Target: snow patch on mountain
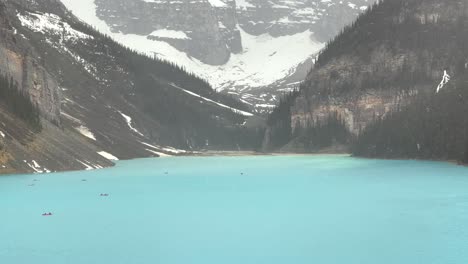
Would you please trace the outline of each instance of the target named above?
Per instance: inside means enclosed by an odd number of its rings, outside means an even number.
[[[96,139],[93,133],[85,126],[81,125],[81,126],[75,128],[79,133],[86,137],[95,141],[96,141]]]
[[[62,20],[59,16],[52,14],[44,13],[46,14],[40,14],[36,13],[26,12],[26,15],[18,14],[17,16],[21,22],[22,26],[26,27],[36,32],[40,32],[44,34],[53,35],[59,34],[62,36],[61,40],[69,41],[70,40],[92,39],[93,37],[83,33],[74,29],[68,24],[62,21]]]
[[[120,111],[118,111],[120,115],[124,118],[129,128],[134,132],[139,135],[144,137],[144,135],[134,127],[133,128],[132,122],[132,118],[129,116]]]
[[[113,155],[109,153],[104,151],[99,151],[101,152],[96,152],[100,155],[109,160],[114,161],[118,161],[119,159]]]
[[[37,161],[33,160],[30,162],[26,161],[28,160],[23,160],[23,162],[27,164],[34,172],[35,173],[51,173],[51,171],[50,170],[46,168],[41,166]]]
[[[439,93],[441,89],[443,89],[446,84],[450,81],[451,77],[447,72],[448,71],[444,70],[444,74],[441,81],[436,90],[436,93]]]
[[[17,14],[17,16],[23,26],[34,32],[41,33],[46,37],[46,42],[63,54],[69,55],[74,60],[83,67],[83,69],[96,79],[102,81],[98,76],[98,72],[97,68],[68,48],[65,43],[71,42],[75,43],[82,40],[93,39],[93,37],[74,29],[67,23],[57,15],[46,13],[37,13],[27,12],[24,14]],[[57,42],[56,37],[59,41]]]

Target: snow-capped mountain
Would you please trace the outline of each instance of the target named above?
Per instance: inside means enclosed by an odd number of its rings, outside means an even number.
[[[278,94],[293,87],[304,78],[314,56],[330,38],[336,35],[345,24],[349,23],[374,0],[301,0],[295,1],[279,0],[111,0],[61,0],[78,17],[126,46],[143,53],[176,63],[191,72],[209,81],[215,89],[222,90],[238,96],[255,107],[269,107],[279,98]]]

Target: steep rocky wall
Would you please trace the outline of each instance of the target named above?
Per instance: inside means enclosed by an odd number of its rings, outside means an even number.
[[[4,20],[0,24],[0,71],[3,75],[10,76],[19,86],[19,88],[27,92],[38,106],[42,116],[48,120],[58,124],[60,123],[60,111],[61,103],[60,89],[54,77],[50,75],[47,71],[41,64],[40,60],[41,56],[36,53],[33,47],[29,45],[21,38],[15,36],[17,29],[11,26],[10,21]]]
[[[225,63],[229,58],[231,52],[237,53],[241,50],[240,44],[240,34],[235,28],[236,24],[235,9],[233,6],[228,6],[218,9],[220,10],[213,9],[208,0],[186,1],[148,2],[144,1],[124,0],[96,0],[98,17],[102,19],[108,23],[114,31],[120,31],[127,34],[149,35],[149,38],[156,40],[165,41],[182,51],[186,52],[192,56],[209,64],[217,65]],[[152,36],[151,33],[163,29],[183,32],[188,38],[174,38],[168,37]]]
[[[333,51],[336,55],[312,69],[304,83],[304,89],[292,107],[292,126],[294,130],[297,126],[305,127],[314,120],[322,120],[333,112],[337,112],[345,121],[348,128],[352,133],[357,134],[376,118],[381,117],[392,111],[400,109],[410,103],[412,96],[421,93],[434,93],[445,70],[452,76],[457,72],[457,68],[463,58],[450,56],[453,51],[458,49],[456,41],[444,41],[444,39],[455,39],[456,32],[448,30],[459,23],[459,18],[467,15],[468,0],[452,0],[448,3],[442,3],[431,0],[405,2],[399,9],[387,13],[379,22],[381,27],[390,32],[375,39],[366,36],[378,35],[378,28],[354,28],[348,35],[355,34],[355,39],[351,38]]]
[[[302,96],[296,99],[296,102],[292,110],[292,119],[293,131],[298,127],[306,127],[314,121],[318,120],[322,121],[327,119],[331,113],[335,112],[344,120],[349,131],[356,135],[370,123],[380,117],[382,117],[389,112],[397,110],[409,103],[412,96],[418,93],[418,90],[414,90],[401,92],[376,90],[370,90],[362,94],[357,94],[352,97],[345,96],[326,100],[314,101],[310,102],[306,98]]]
[[[409,102],[409,98],[421,91],[428,90],[435,87],[424,85],[415,86],[405,90],[392,82],[397,81],[399,75],[405,67],[418,67],[423,65],[416,65],[421,62],[414,53],[399,53],[395,54],[388,50],[384,45],[370,53],[370,62],[364,62],[360,58],[343,56],[339,60],[335,60],[322,67],[313,70],[309,75],[305,83],[313,89],[306,89],[297,99],[292,108],[292,125],[294,130],[296,126],[304,127],[316,120],[325,120],[331,112],[337,112],[346,122],[347,127],[352,133],[357,134],[376,118],[381,117],[391,111],[399,109]],[[425,73],[432,77],[435,83],[441,72],[436,70]],[[381,83],[370,81],[369,80],[381,80]]]
[[[49,54],[38,51],[38,46],[46,42],[37,40],[36,35],[24,29],[17,19],[17,14],[26,10],[64,10],[63,6],[56,0],[41,1],[23,0],[8,1],[2,0],[0,4],[0,74],[7,76],[18,84],[18,88],[24,91],[39,108],[41,119],[41,129],[35,128],[17,116],[6,103],[12,98],[1,98],[0,107],[0,174],[10,173],[41,172],[47,172],[96,168],[101,168],[114,165],[113,163],[98,154],[102,149],[93,145],[72,128],[61,123],[62,103],[61,89],[58,84],[58,75],[51,73],[44,58]]]

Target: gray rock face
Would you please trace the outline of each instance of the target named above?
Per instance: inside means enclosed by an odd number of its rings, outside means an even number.
[[[9,29],[0,31],[0,72],[5,75],[10,76],[18,84],[20,89],[24,90],[38,106],[44,118],[57,124],[60,124],[60,115],[61,101],[60,90],[56,81],[41,64],[40,59],[42,57],[22,39],[14,37],[13,33],[16,29],[6,20],[0,22],[0,26]]]
[[[215,1],[203,0],[190,1],[186,0],[179,1],[167,0],[158,1],[148,0],[95,0],[98,17],[106,22],[114,31],[128,34],[149,35],[151,39],[165,41],[182,51],[183,51],[207,64],[220,65],[227,62],[231,54],[236,54],[243,50],[239,28],[253,35],[259,35],[267,33],[275,37],[291,35],[309,30],[314,33],[315,39],[325,42],[335,35],[344,25],[350,22],[374,0],[354,0],[346,2],[335,0],[326,1],[318,0],[301,0],[297,1],[275,0],[270,1],[262,0],[219,0]],[[181,31],[188,36],[184,39],[177,39],[151,36],[152,32],[163,29]]]
[[[385,13],[383,19],[372,22],[381,26],[370,31],[365,28],[356,28],[351,34],[357,35],[356,31],[365,32],[370,35],[375,34],[377,30],[391,27],[384,21],[392,21],[396,34],[381,37],[375,40],[359,41],[359,46],[366,46],[365,53],[338,53],[327,62],[312,69],[304,82],[305,89],[297,98],[291,109],[292,130],[301,127],[306,127],[315,120],[324,120],[332,113],[337,113],[345,122],[347,129],[356,136],[377,118],[383,117],[389,113],[403,109],[412,102],[415,95],[426,93],[433,94],[445,71],[452,73],[456,72],[455,55],[447,55],[458,49],[451,43],[440,42],[434,41],[426,46],[427,41],[421,41],[425,45],[402,45],[398,47],[393,43],[404,43],[408,37],[402,33],[405,29],[402,23],[406,21],[412,21],[411,35],[415,32],[425,32],[436,39],[444,32],[450,32],[450,28],[455,28],[460,19],[464,19],[468,13],[468,6],[466,0],[461,1],[455,0],[442,3],[434,0],[424,0],[412,5],[402,6],[392,12]],[[419,78],[406,78],[408,74]],[[425,27],[428,25],[437,25],[438,27]],[[372,84],[368,83],[373,78]]]
[[[98,7],[97,13],[99,17],[108,23],[114,31],[119,31],[126,34],[148,35],[150,39],[165,41],[177,48],[206,63],[216,65],[225,63],[229,58],[230,52],[240,52],[240,35],[235,27],[237,23],[233,5],[217,9],[213,8],[207,0],[191,1],[164,1],[106,0],[96,0],[95,2]],[[182,32],[185,36],[181,38],[161,35],[152,35],[153,31],[166,30]]]

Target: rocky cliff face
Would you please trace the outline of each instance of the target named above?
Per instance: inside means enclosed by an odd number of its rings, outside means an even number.
[[[381,30],[388,31],[393,30],[393,36],[389,34],[383,35],[376,39],[367,39],[362,35],[353,40],[363,42],[356,44],[351,42],[341,43],[342,45],[371,47],[367,50],[353,51],[339,54],[339,49],[325,51],[331,53],[337,52],[337,56],[331,57],[313,69],[307,77],[305,83],[306,88],[293,107],[293,125],[299,124],[303,126],[308,122],[315,119],[322,119],[329,112],[335,110],[345,118],[349,130],[356,134],[377,117],[383,116],[390,111],[404,107],[410,97],[421,92],[433,92],[446,69],[450,72],[455,72],[453,64],[443,53],[451,51],[435,37],[439,32],[441,28],[456,24],[458,20],[466,14],[465,1],[455,1],[456,4],[437,4],[432,1],[410,1],[405,4],[395,5],[399,7],[397,11],[386,9],[392,5],[387,1],[370,14],[363,18],[359,24],[362,28],[355,27],[349,30],[346,34],[354,32],[378,35],[378,27],[367,27],[362,20],[371,17],[368,22],[377,19],[374,23],[378,23]],[[426,30],[424,35],[402,39],[418,30]],[[377,18],[377,13],[384,14],[383,18]],[[420,45],[423,40],[430,42]],[[404,24],[410,28],[404,29]]]
[[[305,127],[317,120],[325,120],[331,113],[336,112],[344,119],[348,130],[357,136],[368,124],[377,118],[382,117],[386,114],[404,107],[409,101],[408,99],[422,91],[432,89],[440,76],[442,70],[432,70],[426,74],[429,78],[425,81],[410,87],[402,87],[398,80],[404,67],[417,67],[418,59],[411,60],[412,53],[395,53],[389,50],[384,45],[369,53],[368,61],[364,62],[360,58],[344,56],[330,62],[323,66],[317,67],[310,73],[305,82],[305,88],[292,106],[292,127],[294,131],[298,127]]]
[[[0,32],[0,72],[11,77],[13,81],[19,83],[19,88],[29,93],[35,103],[39,105],[46,119],[58,123],[60,122],[60,93],[57,82],[54,79],[44,68],[39,61],[41,57],[30,45],[22,39],[16,38],[17,29],[13,25],[11,21],[5,15],[0,21],[0,26],[2,30]],[[2,3],[2,12],[7,12],[6,3]],[[33,4],[27,0],[27,6]]]
[[[23,52],[15,46],[7,48],[8,45],[0,47],[0,72],[11,76],[14,81],[20,84],[19,88],[30,94],[33,100],[39,107],[44,117],[48,120],[56,123],[60,123],[60,111],[61,105],[60,90],[56,81],[39,63],[36,59],[40,56],[34,54],[31,50]],[[6,45],[9,41],[8,38],[2,38],[2,42]]]
[[[97,154],[99,148],[94,147],[82,138],[60,129],[62,102],[61,91],[56,78],[44,65],[43,56],[20,31],[22,30],[12,15],[17,10],[7,1],[0,1],[0,75],[9,77],[10,81],[18,84],[17,88],[21,90],[37,106],[43,119],[41,132],[33,128],[5,108],[5,102],[14,98],[2,98],[0,105],[0,173],[31,172],[42,173],[63,170],[94,168],[100,168],[112,165],[110,161]],[[42,8],[36,1],[20,1],[15,3],[16,7],[20,6],[26,8]]]
[[[253,1],[237,1],[237,10],[240,26],[250,34],[257,35],[267,33],[273,36],[280,36],[291,35],[308,30],[314,33],[314,37],[321,42],[326,42],[336,35],[342,28],[356,18],[359,13],[367,9],[367,7],[374,2],[368,0],[348,1],[321,1],[312,0],[290,1],[281,0],[267,1],[251,0]]]
[[[297,86],[297,82],[305,77],[305,70],[296,70],[309,68],[317,51],[346,24],[351,22],[360,12],[364,11],[373,0],[332,1],[312,0],[291,1],[279,0],[270,1],[256,0],[235,1],[231,0],[163,1],[141,0],[84,0],[80,5],[70,0],[62,0],[77,15],[107,33],[123,44],[142,52],[172,61],[206,79],[216,88],[232,94],[251,104],[253,108],[262,111],[270,109],[283,93]],[[88,15],[94,10],[98,18],[93,18]]]

